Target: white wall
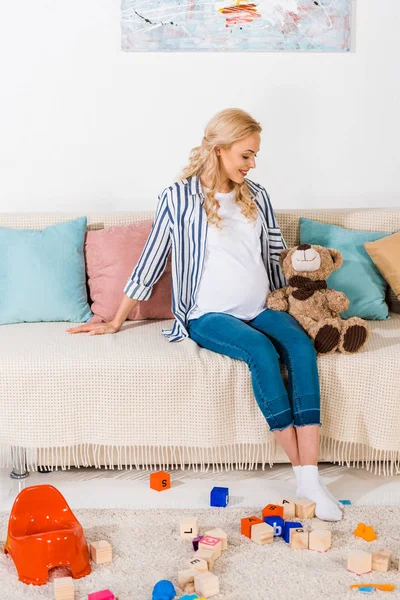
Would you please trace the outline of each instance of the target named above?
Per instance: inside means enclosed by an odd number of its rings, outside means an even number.
[[[276,208],[311,207],[357,207],[400,206],[399,112],[400,108],[400,46],[398,36],[400,0],[361,0],[353,9],[352,48],[348,53],[256,52],[151,52],[127,53],[120,51],[120,0],[1,0],[0,11],[0,211],[79,211],[155,209],[158,193],[178,177],[192,147],[200,143],[206,121],[221,108],[236,106],[247,110],[264,126],[257,166],[249,176],[266,187]]]

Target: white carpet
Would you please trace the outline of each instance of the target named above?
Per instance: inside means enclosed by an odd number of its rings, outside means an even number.
[[[374,591],[373,598],[400,598],[400,574],[398,567],[400,552],[400,507],[384,507],[380,508],[353,506],[346,507],[342,521],[328,524],[332,534],[332,549],[323,554],[308,550],[293,550],[280,538],[275,538],[272,545],[259,546],[240,534],[240,518],[254,514],[261,517],[261,507],[250,509],[238,509],[229,507],[204,510],[157,509],[147,510],[75,509],[74,513],[81,522],[88,542],[106,538],[114,548],[114,561],[108,565],[94,565],[91,575],[75,581],[75,600],[86,600],[88,593],[108,588],[121,600],[151,600],[153,586],[159,579],[170,579],[175,586],[178,599],[184,594],[177,586],[177,572],[184,567],[184,561],[193,555],[191,542],[180,540],[179,521],[185,515],[199,516],[200,534],[215,527],[221,527],[228,535],[228,548],[215,563],[213,571],[220,579],[220,594],[213,596],[213,600],[337,600],[366,597],[362,593],[348,589],[351,583],[392,583],[397,586],[393,592]],[[1,600],[53,599],[53,583],[39,587],[26,585],[19,582],[13,562],[2,553],[0,557]],[[387,573],[375,573],[359,576],[347,571],[347,553],[353,549],[374,550],[381,547],[390,547],[393,552],[391,568]],[[378,539],[370,543],[352,535],[359,521],[374,526]],[[9,514],[2,511],[0,515],[0,545],[4,547]],[[302,520],[306,527],[311,524],[311,520]]]

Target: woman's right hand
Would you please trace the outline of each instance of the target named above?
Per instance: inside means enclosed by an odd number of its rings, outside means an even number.
[[[98,323],[86,324],[76,327],[65,330],[69,333],[75,333],[88,332],[88,335],[107,334],[119,332],[119,328],[112,322],[106,322],[104,323]]]

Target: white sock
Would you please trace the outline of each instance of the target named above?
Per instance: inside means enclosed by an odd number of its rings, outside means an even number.
[[[336,502],[331,499],[321,484],[317,465],[303,465],[301,469],[301,484],[299,489],[298,487],[298,494],[302,497],[306,498],[316,503],[315,513],[318,518],[329,521],[337,521],[341,520],[343,515]]]
[[[296,493],[298,497],[303,497],[303,490],[301,472],[302,474],[302,466],[301,465],[294,467],[292,467],[296,475],[297,483],[297,488]],[[318,472],[319,478],[319,482],[322,487],[333,502],[342,510],[344,510],[344,505],[337,499],[331,493],[322,480]]]

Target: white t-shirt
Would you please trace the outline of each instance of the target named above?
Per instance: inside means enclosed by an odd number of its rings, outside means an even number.
[[[222,230],[218,229],[214,224],[208,224],[207,244],[205,254],[204,267],[195,298],[195,305],[188,314],[188,319],[197,318],[208,312],[218,312],[230,314],[242,320],[251,320],[267,308],[266,299],[270,291],[269,281],[261,253],[261,221],[259,213],[256,221],[249,221],[241,212],[240,206],[235,202],[235,191],[228,193],[216,193],[215,196],[220,202],[218,213],[223,219],[219,224]],[[204,194],[209,190],[202,185]]]

